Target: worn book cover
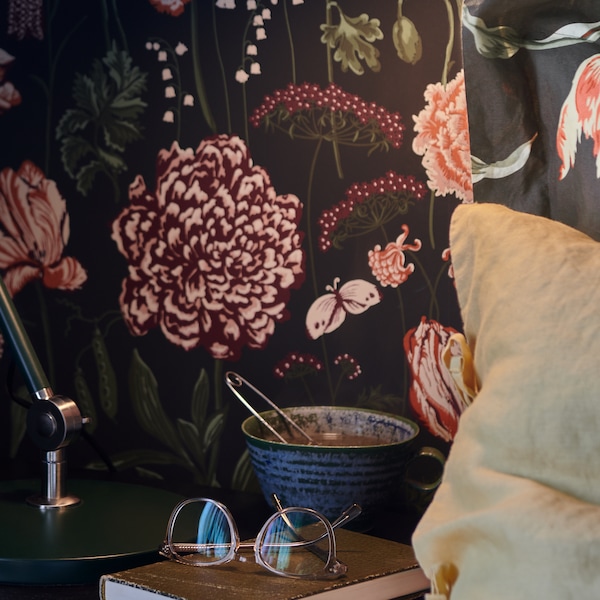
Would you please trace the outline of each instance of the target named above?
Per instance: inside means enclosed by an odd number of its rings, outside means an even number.
[[[337,556],[349,566],[347,576],[339,580],[313,581],[292,579],[272,574],[254,563],[252,558],[245,562],[236,561],[220,566],[199,568],[185,565],[166,560],[140,567],[103,576],[100,581],[100,599],[105,600],[156,600],[163,598],[178,600],[193,600],[205,598],[217,600],[251,600],[255,599],[284,600],[296,600],[304,598],[336,600],[387,600],[410,595],[428,588],[429,582],[418,565],[411,546],[347,530],[336,530]]]

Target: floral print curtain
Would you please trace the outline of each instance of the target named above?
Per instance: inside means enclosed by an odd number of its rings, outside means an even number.
[[[236,370],[281,405],[325,404],[367,407],[407,416],[420,424],[423,441],[447,449],[456,431],[463,403],[453,381],[440,365],[443,346],[460,325],[448,247],[448,222],[456,204],[473,200],[459,2],[324,0],[141,0],[124,2],[61,0],[8,0],[0,28],[0,268],[56,392],[72,396],[92,421],[85,429],[105,451],[104,459],[82,442],[68,454],[77,467],[131,469],[153,478],[175,473],[192,481],[242,489],[254,485],[239,426],[247,414],[222,383],[226,370]],[[24,412],[19,406],[1,401],[3,456],[18,457],[33,453],[24,436]],[[28,399],[18,379],[9,384],[13,395]],[[0,366],[8,372],[11,354],[5,347]],[[543,135],[533,127],[519,145]],[[500,148],[514,152],[514,132]],[[479,155],[489,165],[506,157]]]
[[[489,201],[508,205],[518,210],[543,215],[574,227],[600,240],[600,210],[598,206],[598,188],[600,143],[598,109],[600,94],[599,64],[600,8],[597,2],[581,0],[565,3],[555,2],[508,0],[503,2],[466,0],[462,10],[464,62],[473,167],[474,197],[477,202]]]

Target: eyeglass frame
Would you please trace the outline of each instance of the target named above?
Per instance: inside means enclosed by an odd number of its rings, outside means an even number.
[[[335,521],[331,522],[319,512],[311,508],[303,507],[282,507],[277,495],[273,494],[273,500],[278,509],[266,521],[255,538],[244,542],[240,538],[236,522],[227,506],[211,498],[199,497],[184,499],[175,506],[169,518],[165,538],[157,551],[161,556],[188,566],[199,567],[208,567],[222,565],[235,560],[245,563],[247,559],[240,554],[242,549],[253,549],[256,564],[279,576],[298,579],[336,579],[344,576],[348,569],[347,565],[336,557],[337,546],[334,529],[349,522],[363,511],[358,504],[351,504]],[[287,573],[276,569],[263,560],[261,552],[263,538],[271,524],[280,516],[293,529],[294,529],[286,515],[292,512],[303,512],[321,520],[326,531],[318,538],[309,541],[300,539],[287,545],[307,545],[309,550],[318,555],[325,564],[322,570],[314,573],[302,574]],[[177,517],[184,507],[195,502],[202,502],[214,504],[226,517],[231,537],[227,554],[223,557],[207,563],[187,561],[176,550],[193,550],[207,544],[181,543],[174,543],[172,538]],[[326,537],[328,538],[329,549],[327,559],[323,557],[324,550],[314,545]]]

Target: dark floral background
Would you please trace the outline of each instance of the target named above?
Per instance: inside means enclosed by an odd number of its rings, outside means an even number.
[[[151,479],[174,473],[193,482],[243,489],[255,486],[239,426],[247,413],[223,383],[225,371],[236,370],[282,406],[316,404],[368,407],[406,416],[420,423],[422,441],[448,451],[463,405],[453,381],[440,366],[444,342],[461,327],[448,252],[448,222],[456,204],[473,200],[458,2],[323,0],[97,0],[10,0],[0,5],[0,268],[55,392],[73,397],[92,421],[85,429],[94,445],[79,441],[69,451],[70,464],[97,470],[134,470]],[[9,392],[26,401],[27,393],[18,377],[11,377],[10,351],[4,347],[0,450],[5,458],[35,461],[38,455],[24,435],[25,409],[8,401]]]

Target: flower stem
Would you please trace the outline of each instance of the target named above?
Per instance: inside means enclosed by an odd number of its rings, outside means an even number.
[[[312,405],[315,405],[315,402],[312,393],[308,384],[305,377],[300,377],[301,380],[306,393],[306,397],[311,400],[310,401]]]
[[[423,275],[427,286],[430,292],[431,301],[430,308],[430,313],[433,308],[439,313],[439,307],[437,299],[435,296],[435,290],[427,273],[422,264],[420,260],[417,256],[415,252],[409,250],[405,251],[410,254],[411,258],[415,263],[418,267],[420,271]]]
[[[214,393],[215,407],[218,411],[223,407],[223,361],[220,359],[214,359]]]
[[[287,32],[289,41],[291,56],[292,78],[292,83],[296,85],[296,74],[295,55],[294,46],[291,29],[289,18],[287,5],[287,1],[284,0],[283,5]]]
[[[339,376],[336,383],[335,389],[333,393],[333,404],[335,407],[337,395],[339,391],[340,387],[343,377],[343,371]]]
[[[223,90],[224,94],[227,119],[227,133],[231,134],[232,130],[231,117],[230,103],[224,65],[218,41],[219,38],[217,33],[216,12],[216,4],[212,2],[212,8],[213,36],[215,40],[216,53],[223,83]]]
[[[117,6],[117,0],[112,0],[113,11],[115,16],[115,19],[120,36],[122,45],[125,51],[129,54],[128,44],[127,41],[127,37],[123,28],[122,23],[119,17]]]
[[[432,296],[429,308],[429,312],[430,318],[434,319],[439,320],[439,306],[435,300],[436,296]],[[442,276],[448,269],[447,265],[443,265],[439,271],[434,283],[434,289],[437,295],[437,290]],[[436,308],[435,314],[434,312],[434,308]]]
[[[450,67],[451,57],[454,41],[454,11],[450,0],[444,0],[448,16],[449,28],[449,37],[446,49],[444,66],[442,74],[441,83],[445,86],[448,80],[448,72]]]
[[[214,402],[216,411],[224,410],[223,397],[223,361],[220,359],[214,359],[214,371],[213,375],[214,379],[213,383],[214,389]],[[219,487],[216,475],[221,439],[221,435],[213,441],[209,453],[210,453],[207,470],[207,484],[215,487]]]
[[[400,345],[400,355],[404,356],[403,345],[404,337],[407,331],[406,324],[405,309],[401,287],[399,286],[395,288],[398,300],[398,304],[400,313],[400,326],[401,330]],[[404,383],[404,398],[406,399],[408,392],[408,365],[406,360],[402,360],[402,367],[403,373],[402,380]],[[389,238],[383,225],[381,223],[380,228],[384,242],[381,246],[385,247],[389,242]]]
[[[170,43],[163,39],[159,39],[159,43],[165,47],[169,57],[169,62],[164,65],[167,66],[172,67],[175,75],[175,83],[173,87],[176,89],[176,105],[173,109],[177,116],[176,125],[176,140],[181,143],[182,100],[182,87],[181,72],[175,50],[172,47]]]
[[[246,92],[246,82],[241,83],[242,89],[243,120],[244,124],[244,130],[245,140],[248,147],[250,146],[248,123],[247,95]],[[248,32],[253,19],[252,20],[252,15],[248,21],[247,21],[242,39],[241,65],[244,65],[245,59],[246,48],[246,44],[248,37]]]
[[[336,404],[336,392],[334,391],[331,377],[331,373],[329,365],[328,353],[326,344],[325,339],[325,335],[322,335],[320,339],[321,339],[321,343],[323,358],[323,362],[325,366],[326,375],[329,392],[332,404],[334,407]]]
[[[435,196],[435,192],[432,190],[430,194],[429,213],[429,234],[430,242],[432,249],[435,249],[435,239],[433,227],[434,225],[434,214]]]
[[[242,98],[243,108],[244,124],[245,140],[248,147],[250,147],[249,133],[248,124],[247,98],[246,91],[246,83],[242,83]]]
[[[316,168],[318,158],[322,144],[323,138],[319,137],[312,159],[309,172],[306,206],[306,224],[308,255],[308,260],[310,267],[314,294],[316,299],[319,295],[317,283],[313,238],[312,233],[312,189]],[[333,403],[335,399],[327,355],[328,355],[326,346],[324,336],[320,336],[326,375],[331,399]]]
[[[306,223],[307,243],[313,288],[315,299],[319,294],[316,276],[316,270],[314,252],[314,248],[312,232],[312,213],[311,209],[312,201],[312,187],[314,179],[317,162],[323,138],[319,137],[313,156],[310,167],[308,179],[308,184],[306,206]]]
[[[401,327],[403,336],[405,334],[406,330],[405,314],[404,305],[402,293],[399,285],[396,289],[398,299],[398,303],[400,311]],[[389,238],[383,225],[381,223],[380,228],[384,242],[381,246],[386,247],[389,242]]]
[[[193,66],[196,88],[197,93],[202,110],[202,112],[207,124],[213,133],[217,133],[217,126],[209,104],[204,83],[200,62],[198,33],[199,29],[198,24],[198,10],[197,8],[198,2],[191,1],[191,35]]]
[[[52,24],[59,8],[59,0],[47,9],[46,21],[47,25],[46,27],[47,31],[46,35],[48,50],[48,80],[46,84],[39,79],[46,96],[46,112],[45,135],[45,153],[44,172],[48,178],[50,175],[50,163],[52,135],[52,122],[54,90],[55,77],[59,59],[62,52],[73,34],[80,26],[87,17],[80,19],[76,24],[67,34],[63,36],[55,54],[54,49],[52,33]]]
[[[109,30],[108,19],[108,10],[106,0],[102,0],[101,5],[102,17],[104,28],[103,26],[106,48],[107,53],[110,50],[111,46]]]
[[[332,110],[331,115],[331,120],[332,142],[334,155],[338,177],[342,180],[344,178],[341,162],[339,147],[336,136],[336,128],[334,115]],[[327,63],[328,79],[329,83],[333,83],[333,63],[331,53],[331,49],[326,45],[327,57]],[[328,1],[326,5],[326,22],[327,26],[331,26],[332,22],[331,9],[332,5],[337,7],[337,3]]]
[[[112,37],[110,31],[109,16],[109,12],[106,0],[103,0],[102,5],[102,12],[104,27],[104,33],[107,54],[111,49],[112,45]],[[127,40],[120,20],[116,2],[116,0],[111,0],[112,9],[114,14],[114,17],[119,34],[122,48],[129,54]]]

